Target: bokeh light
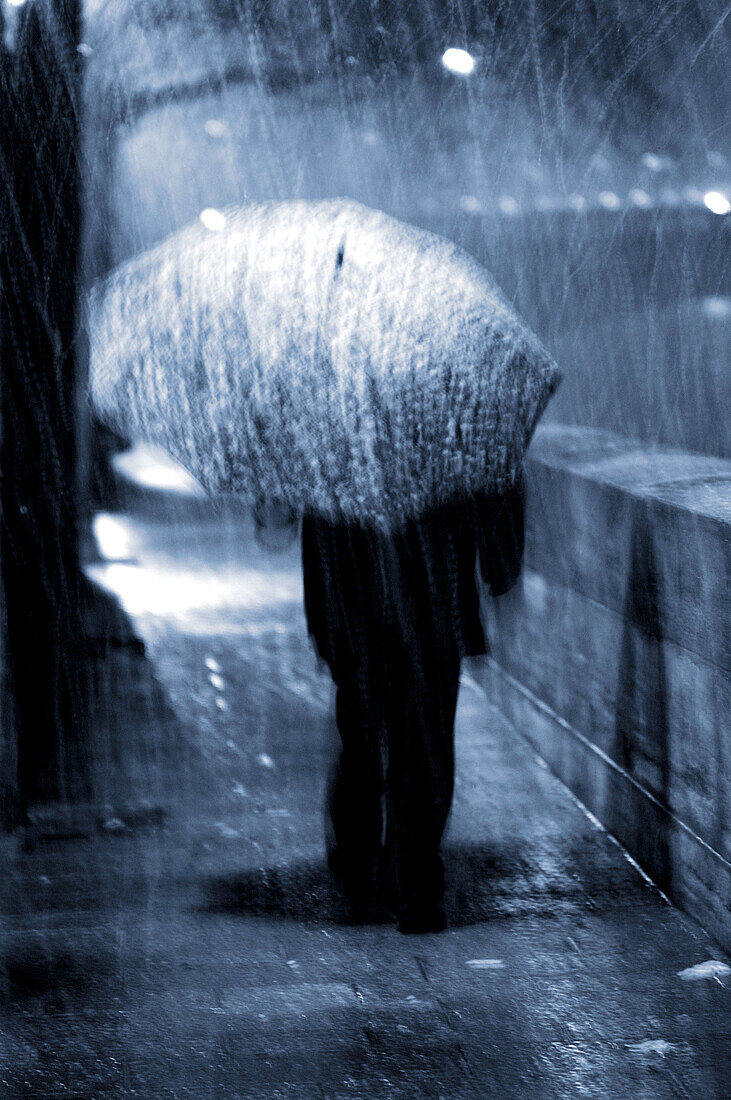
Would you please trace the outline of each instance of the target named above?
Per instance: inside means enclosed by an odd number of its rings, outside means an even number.
[[[469,75],[474,71],[475,65],[475,60],[467,51],[457,48],[448,48],[442,56],[442,64],[451,72],[460,75]]]
[[[226,222],[226,216],[220,211],[214,208],[206,208],[199,214],[199,219],[203,226],[211,231],[217,232],[222,230],[225,226]]]
[[[718,215],[727,215],[731,209],[731,204],[723,193],[716,191],[708,191],[704,197],[704,201],[707,208],[714,213]]]

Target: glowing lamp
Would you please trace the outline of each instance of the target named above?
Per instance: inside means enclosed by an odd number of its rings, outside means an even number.
[[[709,191],[704,196],[704,202],[707,208],[712,212],[718,215],[727,215],[731,210],[731,204],[723,193],[715,191]]]
[[[442,56],[442,63],[446,69],[453,73],[460,75],[468,75],[472,73],[475,67],[475,60],[467,51],[457,48],[448,48]]]

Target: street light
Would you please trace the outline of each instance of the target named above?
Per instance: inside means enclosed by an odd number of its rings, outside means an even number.
[[[467,51],[457,48],[448,48],[442,56],[442,63],[449,71],[458,75],[470,75],[473,71],[475,67],[475,60]]]
[[[723,193],[716,191],[708,191],[704,197],[704,202],[707,208],[712,212],[718,215],[727,215],[731,210],[731,204]]]

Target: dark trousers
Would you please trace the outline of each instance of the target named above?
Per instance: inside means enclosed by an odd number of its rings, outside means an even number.
[[[460,672],[460,647],[428,601],[426,563],[420,547],[402,544],[384,546],[383,537],[307,519],[303,532],[305,596],[308,619],[320,652],[329,665],[336,687],[336,714],[342,749],[330,781],[328,803],[332,827],[330,863],[354,902],[368,904],[377,897],[376,884],[394,874],[400,908],[436,905],[443,893],[443,871],[439,848],[452,800],[454,780],[454,723]]]
[[[454,722],[459,683],[459,655],[455,653],[439,653],[421,643],[416,653],[393,633],[361,656],[357,666],[337,679],[336,713],[342,748],[330,785],[329,806],[340,873],[354,898],[368,901],[374,884],[395,872],[398,901],[403,906],[437,904],[443,893],[443,873],[439,847],[452,802],[454,779]]]

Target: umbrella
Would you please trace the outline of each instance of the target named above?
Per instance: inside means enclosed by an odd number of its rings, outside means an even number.
[[[159,443],[212,493],[233,492],[335,517],[390,527],[450,500],[503,488],[515,479],[535,426],[560,378],[556,365],[505,299],[486,270],[455,244],[349,200],[257,204],[228,210],[219,232],[193,224],[116,270],[90,293],[90,396],[97,415],[122,436]]]

